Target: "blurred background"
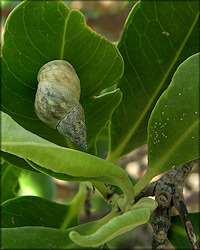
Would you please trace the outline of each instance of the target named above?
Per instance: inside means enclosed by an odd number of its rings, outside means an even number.
[[[119,40],[126,19],[131,9],[137,1],[110,1],[62,1],[71,9],[78,9],[84,14],[87,23],[93,30],[115,43]],[[78,183],[67,182],[52,178],[42,174],[37,174],[25,171],[23,171],[16,189],[19,196],[24,195],[34,195],[46,198],[55,201],[55,202],[65,204],[71,201],[78,191]],[[151,249],[152,233],[151,225],[146,224],[128,233],[113,240],[109,243],[109,247],[117,249]],[[146,145],[121,158],[118,164],[127,171],[130,176],[132,182],[135,183],[144,175],[147,168],[148,160],[147,147]],[[99,197],[97,193],[90,190],[88,190],[88,200],[80,215],[80,223],[84,223],[103,217],[109,210],[109,206]],[[184,191],[186,204],[189,212],[199,212],[199,166],[196,165],[187,179]],[[1,43],[2,41],[2,36],[6,19],[11,11],[23,1],[9,1],[1,1]],[[102,132],[97,143],[99,157],[105,158],[108,150],[108,131],[106,127]],[[177,214],[176,208],[172,207],[172,214]],[[173,247],[169,244],[167,249],[173,249]],[[161,176],[157,176],[151,181],[154,181]]]

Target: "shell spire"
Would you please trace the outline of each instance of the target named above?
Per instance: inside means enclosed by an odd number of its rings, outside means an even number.
[[[86,128],[84,111],[82,106],[79,102],[60,122],[57,127],[58,131],[64,136],[70,139],[71,141],[84,148],[87,149],[87,139]]]

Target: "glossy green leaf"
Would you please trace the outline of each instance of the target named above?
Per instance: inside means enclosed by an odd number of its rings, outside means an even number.
[[[97,156],[104,159],[106,158],[108,151],[108,139],[109,141],[108,134],[108,129],[106,126],[101,132],[98,138],[97,143]]]
[[[124,201],[122,210],[127,208],[125,207],[130,205],[130,203],[133,199],[133,187],[125,171],[119,167],[97,157],[78,151],[61,147],[37,136],[26,130],[15,122],[13,119],[6,114],[2,112],[2,145],[1,150],[28,160],[54,173],[67,175],[70,181],[99,181],[105,183],[112,184],[120,187],[124,194]]]
[[[73,243],[69,238],[69,233],[72,229],[82,234],[90,234],[95,232],[100,227],[106,223],[112,218],[120,214],[112,211],[111,213],[99,220],[95,221],[75,227],[66,230],[62,230],[50,228],[42,227],[31,227],[9,228],[3,228],[1,232],[1,236],[2,240],[1,245],[6,249],[14,249],[18,248],[25,249],[23,248],[32,249],[43,249],[47,248],[56,249],[67,249],[78,248],[83,249],[83,247],[80,247]]]
[[[72,242],[69,238],[69,230],[64,230],[54,229],[46,227],[31,227],[27,226],[29,227],[11,228],[3,228],[1,232],[1,246],[5,249],[60,249],[71,249],[75,248],[82,249],[82,247],[79,247]]]
[[[70,11],[68,7],[61,1],[24,1],[12,11],[7,20],[3,37],[2,52],[2,110],[12,116],[14,120],[28,130],[46,139],[63,146],[77,147],[71,142],[67,143],[65,138],[60,135],[57,131],[49,127],[39,120],[34,111],[34,102],[37,85],[37,74],[40,67],[49,61],[57,59],[63,59],[69,61],[74,67],[80,79],[81,85],[81,97],[80,101],[83,106],[85,111],[88,141],[88,152],[95,153],[95,144],[97,136],[103,128],[108,122],[114,110],[121,100],[121,94],[119,90],[97,98],[95,96],[104,89],[116,83],[122,75],[123,71],[123,62],[120,54],[114,45],[90,29],[86,24],[84,17],[79,11],[75,10]]]
[[[107,159],[114,162],[121,156],[146,143],[147,139],[147,125],[152,110],[159,97],[169,84],[176,68],[182,62],[188,57],[199,51],[199,6],[198,1],[139,1],[133,8],[129,15],[124,28],[118,47],[123,57],[125,64],[125,69],[123,77],[116,86],[122,90],[123,98],[119,106],[113,114],[110,130],[111,141],[110,146],[110,152]]]
[[[200,158],[199,143],[200,140],[199,135],[199,126],[200,122],[199,109],[199,52],[186,60],[179,66],[174,75],[172,81],[166,91],[161,96],[156,104],[149,121],[148,128],[148,167],[146,173],[136,185],[134,189],[137,194],[145,187],[154,176],[169,170],[174,167],[177,167],[193,160]]]
[[[120,102],[122,98],[122,94],[120,90],[118,88],[117,90],[100,96],[100,97],[93,98],[90,102],[86,107],[85,113],[88,118],[87,131],[91,131],[87,134],[88,144],[88,149],[91,148],[91,150],[94,146],[96,142],[97,137],[102,129],[107,125],[108,121],[111,117],[113,112],[116,107]],[[98,114],[95,113],[98,112]]]
[[[84,236],[79,234],[75,231],[70,232],[69,236],[71,240],[72,240],[78,245],[86,247],[97,247],[107,242],[120,235],[133,229],[139,225],[146,223],[149,219],[150,215],[150,211],[152,211],[157,207],[157,203],[153,200],[148,198],[144,198],[139,201],[139,202],[134,205],[133,204],[132,210],[125,212],[125,213],[110,220],[98,230],[93,234]]]
[[[18,180],[21,174],[22,170],[14,167],[8,163],[4,161],[1,166],[1,202],[3,202],[9,199],[16,197],[17,193]]]
[[[200,157],[199,146],[199,126],[200,122],[199,109],[199,64],[200,54],[198,53],[190,57],[179,66],[174,75],[171,83],[167,90],[162,95],[159,99],[150,117],[148,129],[148,168],[156,174],[169,170],[173,167],[177,167],[183,164],[199,158]]]
[[[69,237],[69,233],[73,230],[73,233],[76,232],[82,235],[91,235],[98,231],[98,229],[105,225],[114,218],[118,218],[117,225],[118,230],[120,226],[120,219],[122,219],[123,223],[128,215],[126,211],[126,215],[121,217],[120,212],[111,211],[108,215],[99,220],[88,223],[65,230],[61,230],[43,227],[25,227],[6,229],[2,229],[2,245],[5,249],[12,248],[33,248],[37,249],[38,248],[42,249],[46,248],[57,249],[61,248],[66,249],[79,248],[83,249],[83,246],[80,247],[72,242]],[[136,224],[136,221],[144,221],[144,218],[148,218],[146,210],[153,211],[156,207],[156,202],[147,198],[143,198],[138,204],[133,205],[133,210],[129,211],[138,215],[142,215],[142,217],[135,219],[132,216],[128,219],[132,220],[133,224]],[[106,238],[110,232],[106,230]],[[125,225],[121,224],[121,228]],[[86,249],[90,249],[89,245]]]
[[[30,166],[24,159],[8,153],[0,151],[1,152],[1,156],[5,161],[14,166],[19,168],[34,172],[38,173],[38,171]]]
[[[30,226],[38,226],[56,228],[63,229],[75,226],[78,224],[78,217],[80,210],[82,207],[86,198],[85,188],[81,185],[78,193],[70,204],[64,205],[56,203],[40,197],[32,196],[24,196],[12,199],[3,203],[1,207],[1,216],[2,228],[8,228]]]
[[[19,179],[19,185],[20,187],[18,192],[18,196],[31,195],[33,195],[52,200],[55,198],[56,192],[56,185],[52,178],[46,175],[39,173],[35,173],[28,171],[24,171],[21,175]]]
[[[176,249],[190,249],[190,245],[188,239],[184,226],[181,220],[179,215],[177,216],[172,216],[171,219],[171,225],[170,229],[168,233],[168,238],[171,243],[174,247]],[[197,213],[190,213],[189,216],[191,220],[196,236],[199,243],[200,245],[200,226],[199,228],[200,222],[200,214],[199,212]]]
[[[2,228],[22,227],[25,226],[39,226],[55,228],[60,228],[65,217],[67,217],[70,207],[67,205],[58,204],[43,198],[35,196],[20,196],[22,197],[15,198],[3,203],[1,207]],[[77,218],[71,218],[72,222],[71,226],[77,225]]]

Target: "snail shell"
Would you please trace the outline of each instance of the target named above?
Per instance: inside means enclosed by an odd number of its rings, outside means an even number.
[[[84,110],[82,106],[79,102],[80,96],[80,82],[78,77],[73,67],[69,62],[62,60],[55,60],[47,63],[41,67],[38,73],[37,77],[38,83],[39,81],[35,99],[35,111],[39,119],[51,127],[58,130],[63,136],[69,138],[71,141],[84,148],[87,149],[87,140]]]

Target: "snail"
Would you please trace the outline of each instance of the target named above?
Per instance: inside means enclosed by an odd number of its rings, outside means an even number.
[[[79,102],[80,96],[80,81],[72,65],[68,62],[64,60],[54,60],[47,63],[41,67],[37,75],[38,85],[35,100],[35,112],[39,119],[51,127],[58,130],[60,134],[69,139],[73,142],[82,147],[87,149],[87,140],[85,118],[84,110],[82,106]]]

